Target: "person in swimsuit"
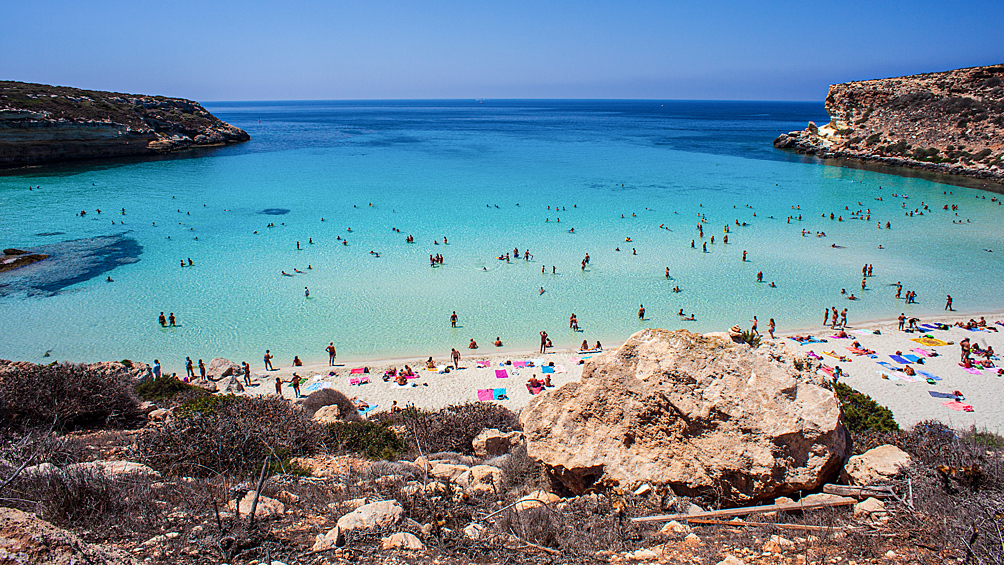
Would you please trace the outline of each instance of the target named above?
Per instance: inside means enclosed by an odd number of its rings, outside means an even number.
[[[329,355],[329,366],[334,366],[336,357],[336,349],[331,341],[326,349]]]
[[[273,357],[270,353],[270,350],[266,350],[263,360],[264,360],[264,365],[266,370],[274,370],[271,361]]]
[[[540,353],[545,353],[545,348],[548,340],[546,331],[540,331]]]
[[[456,369],[460,368],[459,367],[460,354],[459,351],[452,347],[451,352],[451,357],[453,361],[454,367]]]
[[[158,320],[160,324],[162,327],[166,327],[167,323],[167,321],[164,312],[162,311],[159,316]]]
[[[190,357],[186,357],[186,376],[189,378],[194,380],[193,362]]]

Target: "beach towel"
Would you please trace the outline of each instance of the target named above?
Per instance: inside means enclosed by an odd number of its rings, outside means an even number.
[[[860,355],[870,356],[874,354],[874,351],[865,349],[860,349],[852,347],[846,347],[847,350],[857,355],[862,356]]]
[[[972,406],[958,401],[948,401],[941,404],[953,410],[958,411],[973,412],[974,410]]]
[[[326,389],[333,388],[333,384],[329,382],[320,382],[318,383],[314,383],[306,387],[305,390],[309,392],[316,391],[322,389]]]
[[[901,356],[897,355],[889,355],[890,358],[898,363],[903,364],[910,364],[910,361]]]
[[[527,361],[514,361],[511,365],[515,368],[524,368],[528,365]]]
[[[527,384],[530,393],[532,394],[530,395],[536,395],[541,393],[543,389],[543,387],[532,387],[528,385]]]
[[[913,363],[917,363],[921,361],[920,357],[916,355],[903,355],[902,357]]]
[[[831,367],[825,365],[821,365],[819,369],[832,378],[834,369]]]
[[[927,358],[933,357],[934,355],[932,353],[920,348],[913,348],[915,349],[910,350],[914,352],[918,355]]]
[[[493,391],[493,396],[494,400],[505,400],[508,398],[506,394],[506,388],[494,388]]]
[[[494,400],[494,393],[493,389],[477,389],[477,397],[479,401],[489,401]]]
[[[365,377],[351,378],[349,380],[349,385],[356,385],[367,384],[371,382],[368,376],[363,376]]]
[[[926,323],[924,324],[920,324],[920,326],[926,328],[934,330],[938,330],[940,328],[937,326],[932,324]]]
[[[941,346],[948,345],[948,343],[944,341],[934,338],[923,337],[919,338],[915,338],[910,340],[922,345],[929,346]]]
[[[571,357],[567,360],[571,363],[576,365],[580,363],[582,359],[578,357]]]
[[[963,367],[964,371],[965,371],[970,374],[975,375],[980,375],[981,373],[978,369],[972,368],[965,368]]]
[[[541,372],[544,373],[549,373],[553,374],[555,371],[553,367],[546,366],[541,368]]]
[[[601,352],[603,350],[596,349],[592,349],[590,350],[581,350],[580,349],[579,354],[596,354]]]
[[[800,341],[795,339],[796,338],[789,337],[792,341],[796,341],[796,343],[804,344],[819,343],[825,343],[828,341],[824,339],[819,339],[809,336],[809,339]]]
[[[928,372],[924,371],[916,371],[921,375],[925,377],[925,378],[929,380],[938,381],[942,380],[940,377]]]
[[[476,362],[476,366],[479,368],[487,368],[491,365],[490,361],[485,360],[481,360]]]
[[[897,370],[896,366],[893,365],[888,362],[882,361],[880,361],[876,363],[878,365],[885,368],[892,370]]]
[[[844,337],[836,335],[831,335],[830,338],[837,339],[852,339],[848,336]]]
[[[955,399],[955,395],[936,391],[928,391],[931,396],[936,398],[940,398]]]
[[[360,412],[359,413],[364,415],[376,409],[377,405],[374,404],[362,409],[356,409]]]
[[[508,378],[509,376],[508,372],[504,369],[496,369],[495,372],[496,378]]]
[[[900,377],[895,374],[891,372],[885,371],[880,371],[882,370],[876,372],[883,377],[889,380],[899,380]]]
[[[851,359],[847,357],[839,355],[834,351],[830,351],[828,352],[824,352],[825,355],[835,358],[842,362],[851,362]]]
[[[361,374],[366,373],[368,372],[367,368],[363,367],[359,368],[355,368],[350,370],[350,374]]]
[[[566,369],[564,365],[557,364],[554,368],[555,369],[555,373],[566,373]]]
[[[851,333],[852,333],[860,335],[872,335],[872,331],[870,330],[859,329],[857,330],[851,330],[850,334]]]

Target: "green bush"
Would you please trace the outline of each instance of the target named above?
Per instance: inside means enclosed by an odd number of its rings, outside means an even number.
[[[220,409],[236,401],[237,397],[233,395],[207,395],[191,399],[181,404],[176,411],[176,415],[180,418],[191,418],[197,416],[208,416],[216,414]]]
[[[199,390],[205,390],[198,387],[187,384],[176,378],[168,377],[163,377],[158,379],[146,381],[137,387],[137,393],[143,400],[152,401],[157,401],[170,399],[182,392],[194,389]]]
[[[869,431],[882,432],[894,432],[900,429],[889,409],[876,403],[870,396],[859,392],[844,383],[835,382],[832,387],[841,403],[844,413],[844,423],[848,430],[853,433]]]
[[[370,458],[392,460],[404,453],[407,448],[407,441],[395,432],[387,422],[357,421],[359,422],[340,422],[329,425],[326,429],[327,438],[340,450],[348,451],[366,456]]]
[[[133,366],[133,362],[128,359],[124,359],[120,361],[120,365],[121,364],[126,367],[131,369]]]

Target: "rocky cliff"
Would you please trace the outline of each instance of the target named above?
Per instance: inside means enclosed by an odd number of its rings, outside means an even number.
[[[0,168],[81,159],[150,155],[175,151],[192,147],[238,143],[251,139],[246,132],[218,119],[196,102],[185,99],[115,93],[0,80]]]
[[[811,121],[805,130],[783,134],[773,142],[775,147],[826,158],[842,158],[876,162],[887,165],[909,167],[1004,182],[1004,64],[901,77],[845,83],[831,86],[824,105],[832,120],[819,128]]]

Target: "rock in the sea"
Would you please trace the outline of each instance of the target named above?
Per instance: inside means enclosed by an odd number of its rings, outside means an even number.
[[[841,479],[849,484],[863,486],[889,480],[910,467],[911,463],[910,455],[893,445],[882,445],[867,451],[862,454],[850,457],[844,467]]]
[[[425,546],[417,537],[410,533],[406,532],[397,532],[388,537],[382,539],[382,549],[395,549],[418,550],[424,550]]]
[[[671,486],[677,494],[693,495],[717,490],[725,501],[744,503],[816,488],[838,473],[849,447],[849,436],[841,422],[841,408],[835,395],[816,377],[796,369],[792,354],[781,345],[767,342],[756,349],[721,338],[707,337],[682,330],[647,329],[633,335],[622,347],[588,363],[580,380],[535,397],[519,416],[528,442],[528,454],[546,464],[554,486],[579,495],[601,477],[627,484],[647,483]]]
[[[489,428],[484,430],[476,436],[472,442],[472,446],[476,455],[482,458],[494,457],[507,454],[516,446],[525,444],[525,438],[523,433],[519,431],[515,431],[504,433],[496,429]]]
[[[218,357],[211,360],[207,367],[207,377],[212,380],[217,381],[225,377],[236,376],[240,375],[242,371],[242,367],[238,364],[221,357]]]
[[[81,563],[96,565],[135,565],[140,563],[127,553],[112,547],[88,544],[72,533],[58,528],[30,514],[12,508],[0,508],[0,562],[14,564],[23,563],[65,565]]]
[[[363,505],[338,519],[337,525],[343,533],[358,529],[371,529],[390,526],[400,523],[404,518],[404,510],[396,500],[387,500]]]

